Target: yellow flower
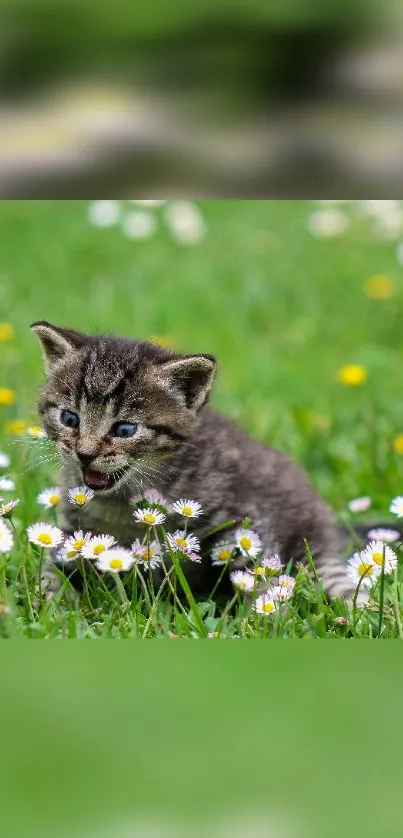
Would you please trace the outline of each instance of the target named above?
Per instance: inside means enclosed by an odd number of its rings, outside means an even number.
[[[0,405],[6,406],[11,405],[15,402],[16,396],[15,391],[7,388],[0,388]]]
[[[4,322],[0,322],[0,342],[7,342],[13,340],[14,336],[14,330],[11,324]]]
[[[338,372],[338,381],[345,386],[360,386],[366,382],[368,375],[366,369],[361,365],[347,365],[340,368]]]
[[[173,338],[168,335],[153,335],[151,338],[151,342],[168,350],[173,351],[177,348],[177,343]]]
[[[386,275],[375,275],[368,278],[364,284],[364,290],[366,295],[371,298],[380,300],[383,299],[388,299],[394,295],[396,290],[396,285],[394,281]]]
[[[21,419],[15,419],[9,421],[5,423],[4,427],[6,434],[20,436],[25,432],[27,425],[26,421]]]
[[[393,445],[395,452],[399,454],[403,454],[403,434],[399,434],[395,436],[393,441]]]

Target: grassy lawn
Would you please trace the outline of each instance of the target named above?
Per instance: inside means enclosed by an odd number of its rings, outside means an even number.
[[[399,453],[399,434],[403,434],[403,418],[400,406],[403,305],[403,270],[396,257],[396,240],[380,236],[374,220],[354,204],[342,208],[351,223],[342,235],[318,238],[307,229],[310,214],[326,210],[309,202],[246,202],[202,201],[198,203],[207,231],[201,242],[186,246],[173,238],[163,220],[166,207],[150,210],[159,219],[155,235],[140,241],[125,236],[119,223],[104,229],[89,223],[87,202],[3,202],[0,206],[0,321],[13,325],[14,339],[0,341],[1,372],[0,387],[15,391],[14,403],[0,405],[0,450],[11,456],[11,467],[2,471],[15,481],[16,491],[6,495],[22,500],[14,515],[17,534],[12,554],[0,554],[2,615],[0,629],[4,637],[60,637],[201,636],[216,631],[222,636],[376,636],[378,632],[378,594],[369,608],[352,616],[343,603],[325,604],[320,587],[301,574],[292,604],[287,603],[275,619],[252,614],[240,595],[231,612],[217,615],[213,603],[173,605],[162,598],[149,610],[143,601],[121,603],[118,589],[99,589],[91,576],[88,596],[70,607],[57,602],[35,609],[38,554],[26,546],[25,529],[35,521],[53,519],[36,501],[39,491],[57,482],[52,460],[41,462],[41,445],[28,439],[10,423],[17,418],[34,425],[36,394],[43,376],[40,348],[28,325],[37,318],[83,330],[111,331],[124,335],[167,340],[183,351],[212,353],[218,357],[220,372],[212,401],[215,408],[234,418],[252,435],[289,453],[304,465],[316,487],[343,517],[350,499],[369,494],[373,506],[359,517],[369,521],[396,520],[388,511],[391,499],[403,491],[403,453]],[[381,636],[398,637],[401,606],[401,568],[393,582],[386,581]],[[360,386],[343,386],[338,379],[339,370],[349,364],[364,366],[368,379]],[[383,293],[367,280],[378,275],[390,277]],[[348,619],[342,626],[336,619],[342,615]],[[27,606],[27,586],[33,607]],[[134,210],[122,203],[122,212]]]

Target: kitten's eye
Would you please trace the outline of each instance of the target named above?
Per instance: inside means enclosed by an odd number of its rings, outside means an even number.
[[[125,438],[131,437],[135,435],[139,426],[136,423],[120,422],[114,425],[111,431],[112,435],[116,437]]]
[[[68,410],[62,410],[60,415],[60,419],[63,424],[68,427],[76,430],[79,426],[80,422],[79,416],[75,412]]]

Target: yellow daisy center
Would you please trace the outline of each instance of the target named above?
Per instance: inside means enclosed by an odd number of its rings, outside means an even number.
[[[74,558],[76,555],[77,550],[70,550],[66,552],[67,559],[68,558]]]
[[[52,542],[52,538],[49,534],[45,533],[42,533],[38,535],[38,541],[42,544],[46,545],[50,545]]]
[[[182,514],[185,516],[192,516],[193,512],[193,510],[190,506],[186,506],[182,508]]]
[[[97,544],[93,549],[93,554],[96,556],[100,555],[101,553],[105,551],[106,548],[105,545],[101,544]]]
[[[250,550],[252,546],[252,542],[249,536],[242,536],[240,540],[240,545],[245,551],[249,551]]]
[[[275,607],[274,603],[270,602],[265,602],[263,605],[263,611],[266,613],[270,613],[274,611],[275,609]]]
[[[123,566],[123,562],[122,560],[118,558],[113,558],[115,559],[111,559],[109,565],[111,569],[121,569]]]
[[[78,540],[74,541],[73,545],[76,551],[77,551],[81,550],[85,543],[85,540],[83,539],[76,539]]]
[[[145,514],[144,515],[144,521],[150,524],[154,524],[156,520],[155,514],[147,513]]]
[[[266,570],[265,567],[261,566],[257,567],[254,570],[255,575],[264,575]]]
[[[42,432],[42,430],[40,426],[31,426],[28,430],[29,434],[34,437],[36,436],[40,436]]]
[[[373,574],[374,570],[373,566],[369,563],[364,562],[359,565],[358,570],[359,574],[361,577],[366,576],[370,576]]]
[[[219,551],[218,556],[219,560],[224,561],[228,561],[228,560],[230,557],[230,551],[227,549],[223,549]]]
[[[152,558],[152,554],[153,556],[151,549],[147,548],[144,548],[142,559],[146,561],[150,561]]]
[[[58,495],[51,495],[49,498],[49,503],[50,503],[54,506],[58,505],[60,501],[60,496]]]
[[[74,499],[77,504],[81,505],[85,504],[87,500],[87,496],[86,495],[82,493],[77,493],[79,494],[76,494]]]
[[[183,548],[187,547],[187,543],[186,539],[179,537],[178,537],[175,539],[178,546]]]
[[[378,553],[380,552],[376,553],[372,553],[372,556],[373,560],[377,565],[382,566],[383,562],[383,553]]]

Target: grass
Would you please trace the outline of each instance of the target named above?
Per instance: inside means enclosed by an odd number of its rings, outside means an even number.
[[[326,603],[320,584],[300,570],[292,605],[286,604],[276,620],[252,615],[242,595],[235,595],[232,609],[218,612],[212,600],[196,604],[188,590],[174,601],[162,595],[149,611],[141,593],[131,603],[123,602],[117,587],[101,586],[90,574],[87,593],[79,603],[35,606],[39,555],[24,542],[26,526],[45,517],[35,502],[40,490],[56,483],[52,460],[41,462],[40,449],[9,433],[9,421],[19,418],[36,423],[35,403],[42,376],[41,354],[28,323],[39,318],[85,330],[104,330],[142,338],[167,337],[181,350],[211,352],[219,359],[220,373],[213,399],[214,407],[237,420],[252,435],[285,451],[303,464],[315,486],[341,517],[346,517],[346,502],[357,495],[370,495],[373,502],[365,521],[392,520],[388,510],[391,498],[402,492],[403,458],[395,439],[403,432],[400,404],[403,301],[402,272],[395,255],[395,243],[376,236],[372,219],[361,217],[356,206],[346,209],[352,224],[340,238],[316,239],[307,230],[307,218],[315,207],[309,202],[200,202],[208,233],[200,244],[184,247],[171,238],[161,219],[157,232],[149,241],[133,242],[124,237],[119,226],[104,230],[89,225],[86,202],[3,202],[0,206],[1,269],[0,286],[0,320],[13,324],[15,339],[0,343],[1,363],[0,387],[15,390],[16,403],[0,406],[0,449],[13,457],[10,469],[21,502],[15,515],[19,538],[10,557],[1,556],[2,637],[201,637],[212,631],[228,637],[396,637],[401,636],[402,568],[381,590],[384,605],[380,621],[378,593],[368,608],[353,615],[343,602]],[[369,376],[363,385],[349,388],[338,383],[338,370],[346,364],[363,364]],[[365,293],[365,281],[377,274],[389,276],[394,282],[390,297],[376,300]],[[347,618],[346,625],[336,622],[341,615]]]

